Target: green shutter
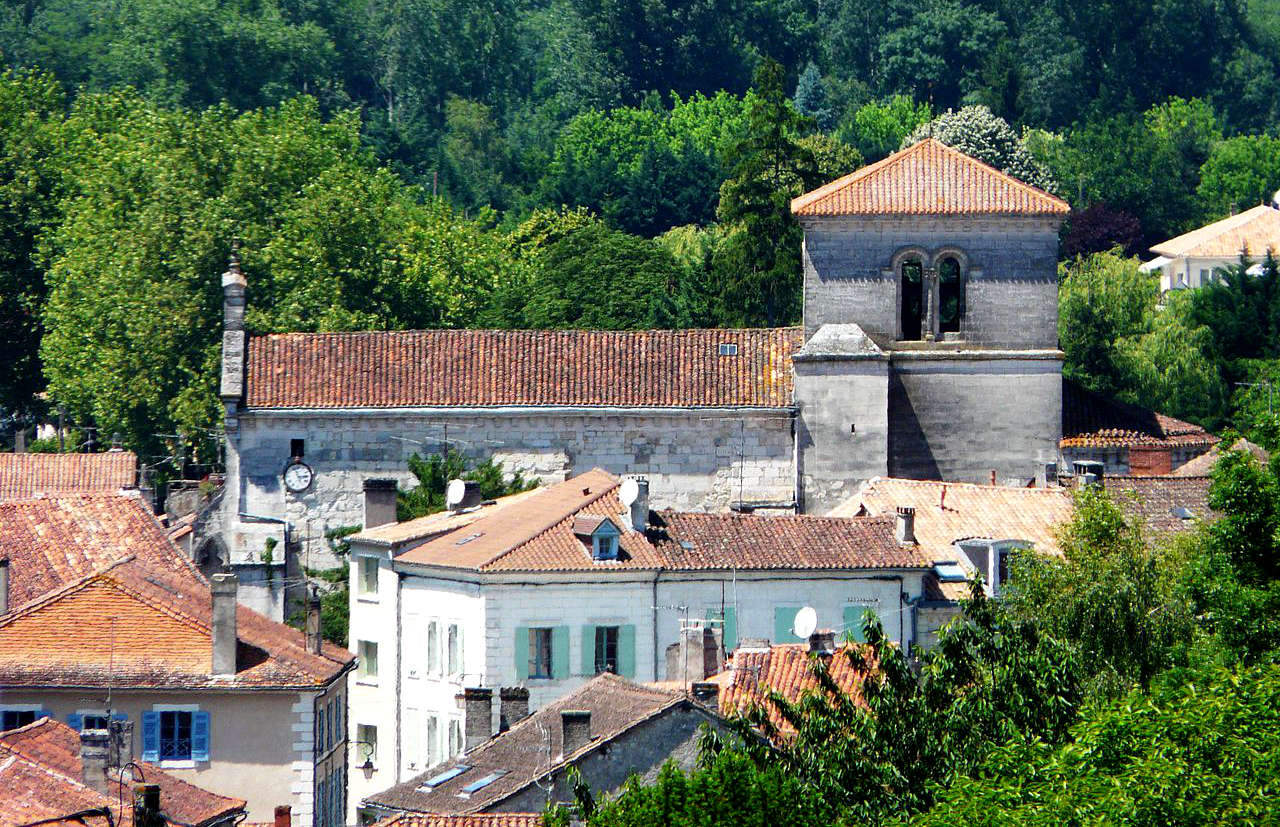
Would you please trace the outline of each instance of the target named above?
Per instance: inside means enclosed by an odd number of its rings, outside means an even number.
[[[726,652],[731,652],[738,647],[736,608],[727,605],[723,610],[723,616],[720,609],[708,609],[706,613],[706,619],[714,621],[723,620],[722,633],[723,646]]]
[[[514,657],[517,680],[524,681],[528,679],[529,673],[529,662],[530,648],[528,627],[516,627],[514,639]]]
[[[793,634],[794,621],[800,607],[776,607],[774,613],[774,643],[793,643],[801,640]]]
[[[619,673],[624,677],[634,678],[636,670],[636,637],[634,625],[624,625],[619,627],[618,636],[618,648],[617,652]]]
[[[845,606],[843,614],[844,626],[855,642],[866,642],[866,637],[864,629],[864,613],[869,610],[874,611],[870,606],[854,604]]]
[[[596,627],[592,625],[584,625],[582,629],[581,646],[581,675],[592,676],[596,675],[595,664]]]
[[[556,679],[563,679],[569,677],[569,660],[570,626],[557,626],[552,628],[552,651],[551,655],[552,677]]]

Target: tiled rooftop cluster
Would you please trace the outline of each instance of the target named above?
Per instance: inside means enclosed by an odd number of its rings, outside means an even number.
[[[825,662],[829,675],[839,689],[856,703],[861,703],[863,682],[869,672],[859,664],[863,662],[874,669],[874,655],[866,644],[841,644],[832,652],[814,655],[806,643],[774,645],[766,649],[739,648],[734,654],[725,671],[713,679],[720,684],[719,705],[723,715],[745,714],[752,706],[764,708],[774,726],[783,734],[794,733],[794,728],[783,719],[769,698],[774,692],[792,703],[799,702],[804,695],[819,690],[819,684],[812,671],[813,658],[818,657]]]
[[[1063,391],[1063,432],[1062,447],[1122,447],[1132,445],[1143,445],[1167,447],[1184,446],[1209,446],[1217,443],[1218,439],[1199,426],[1091,392],[1071,381],[1065,381]]]
[[[44,495],[75,493],[113,493],[123,489],[137,486],[137,456],[131,451],[109,451],[102,453],[0,453],[0,501]]]

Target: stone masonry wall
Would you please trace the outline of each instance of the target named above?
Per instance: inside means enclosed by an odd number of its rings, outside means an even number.
[[[806,218],[804,252],[804,324],[807,337],[824,324],[856,322],[873,337],[894,340],[899,303],[896,276],[892,269],[896,253],[916,247],[929,266],[942,251],[957,251],[968,265],[964,339],[979,346],[1006,348],[1053,348],[1057,343],[1056,277],[1057,227],[1055,220],[1036,217],[922,217]]]
[[[796,494],[791,412],[656,411],[648,415],[616,412],[489,412],[458,411],[329,413],[240,412],[238,430],[228,438],[227,490],[224,496],[231,556],[237,559],[237,538],[258,547],[257,534],[280,530],[278,525],[238,520],[237,513],[290,520],[307,566],[332,565],[323,536],[324,529],[363,523],[363,481],[368,478],[395,478],[404,486],[415,482],[406,465],[409,455],[439,452],[450,446],[471,457],[493,457],[508,469],[549,484],[598,466],[614,474],[638,473],[649,476],[652,507],[691,510],[723,510],[740,499],[790,502]],[[281,477],[293,439],[305,439],[305,461],[316,472],[312,488],[296,496],[284,490]]]

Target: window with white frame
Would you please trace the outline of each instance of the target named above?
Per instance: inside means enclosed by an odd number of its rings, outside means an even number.
[[[363,596],[374,596],[378,594],[379,562],[376,557],[366,556],[359,556],[357,560],[358,570],[358,593]]]
[[[461,658],[461,630],[458,624],[449,624],[447,632],[447,664],[448,674],[452,676],[458,675],[462,671]]]
[[[206,762],[210,760],[210,713],[193,706],[158,706],[143,713],[143,761],[165,763]]]
[[[358,753],[361,757],[361,764],[366,758],[370,763],[377,764],[377,759],[378,730],[376,725],[358,724],[356,730],[356,734]]]
[[[449,720],[448,735],[448,757],[452,757],[461,753],[463,749],[463,737],[462,720],[459,718],[452,718]]]
[[[427,720],[426,730],[427,746],[427,763],[428,767],[432,767],[443,761],[440,748],[439,717],[435,715],[430,715]]]
[[[528,677],[533,678],[552,678],[552,646],[553,628],[529,628],[529,646]]]
[[[359,659],[358,678],[375,680],[378,676],[378,642],[366,641],[358,641],[357,651]]]
[[[440,671],[440,657],[439,628],[440,624],[437,621],[433,620],[428,623],[427,634],[427,668],[428,674],[434,675],[438,675]]]

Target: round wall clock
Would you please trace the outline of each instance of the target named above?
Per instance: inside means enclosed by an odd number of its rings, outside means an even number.
[[[306,463],[299,461],[294,461],[286,467],[283,477],[286,488],[293,493],[301,493],[310,487],[314,478],[314,472]]]

